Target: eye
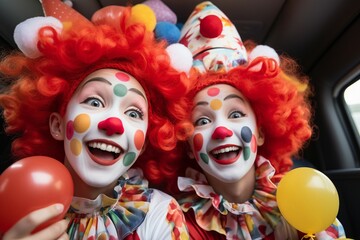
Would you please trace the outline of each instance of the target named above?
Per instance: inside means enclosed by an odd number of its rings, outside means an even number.
[[[142,120],[144,115],[142,111],[140,109],[134,108],[132,109],[130,109],[125,112],[126,115],[132,118],[140,119]]]
[[[211,123],[210,119],[203,117],[201,118],[197,120],[196,120],[194,125],[196,126],[200,126],[205,125]]]
[[[94,97],[90,97],[86,99],[81,103],[86,104],[93,107],[100,108],[100,107],[104,108],[105,106],[103,102],[99,99]]]
[[[231,119],[236,118],[240,118],[245,116],[247,115],[240,111],[234,111],[230,113],[228,117],[229,118]]]

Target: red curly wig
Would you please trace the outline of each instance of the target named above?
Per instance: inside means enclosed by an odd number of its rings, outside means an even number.
[[[197,92],[210,85],[222,83],[231,85],[240,91],[249,102],[255,114],[257,121],[257,125],[265,138],[264,144],[258,148],[258,154],[268,159],[275,168],[277,173],[283,173],[289,170],[292,165],[291,157],[298,152],[312,135],[311,120],[311,111],[309,99],[311,91],[308,85],[308,78],[302,74],[298,65],[294,60],[285,56],[281,56],[281,62],[280,67],[275,63],[273,59],[259,57],[247,65],[240,66],[233,69],[226,73],[210,73],[200,74],[196,72],[192,75],[192,85],[190,91],[185,97],[188,104],[182,109],[178,109],[178,115],[188,115],[177,125],[177,135],[179,139],[184,140],[192,133],[193,127],[189,119],[192,111],[193,105],[192,101]],[[183,160],[184,168],[188,166],[197,168],[195,161],[191,161],[184,152],[177,149],[176,151]],[[253,42],[248,41],[244,43],[249,52],[256,46]],[[254,67],[261,65],[260,71],[253,71]]]
[[[179,73],[171,67],[169,57],[165,49],[165,43],[156,41],[152,32],[146,31],[145,26],[139,24],[127,25],[131,9],[127,8],[123,13],[120,23],[120,29],[107,25],[96,25],[85,27],[78,31],[66,30],[59,34],[51,27],[43,27],[39,32],[38,47],[43,56],[33,59],[29,58],[20,53],[15,53],[4,58],[0,64],[0,71],[4,78],[14,79],[6,94],[0,95],[0,103],[6,123],[6,132],[17,136],[12,145],[12,153],[18,159],[35,155],[45,155],[63,161],[64,157],[63,143],[52,139],[48,123],[51,112],[58,112],[64,116],[68,101],[80,82],[90,73],[100,68],[115,68],[127,72],[136,78],[144,88],[149,102],[149,125],[147,135],[147,148],[136,164],[143,168],[146,177],[152,181],[161,182],[167,176],[175,172],[170,161],[157,161],[148,158],[151,152],[158,151],[168,151],[174,148],[176,144],[176,140],[173,123],[178,119],[178,115],[173,115],[171,109],[177,108],[177,101],[188,88],[188,79],[185,73]]]

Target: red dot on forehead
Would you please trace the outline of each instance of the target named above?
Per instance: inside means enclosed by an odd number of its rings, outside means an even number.
[[[212,87],[208,89],[207,94],[212,97],[213,97],[219,94],[220,90],[220,89],[216,87]]]
[[[130,76],[127,74],[123,72],[118,72],[115,74],[116,78],[117,78],[121,81],[124,81],[125,82],[130,80]]]

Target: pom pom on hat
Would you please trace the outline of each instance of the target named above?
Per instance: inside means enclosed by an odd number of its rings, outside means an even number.
[[[156,16],[157,21],[160,22],[167,22],[171,23],[176,24],[177,20],[177,17],[175,13],[166,5],[160,0],[148,0],[142,3],[150,7],[154,12]]]
[[[274,49],[268,46],[264,45],[258,45],[251,51],[248,57],[249,63],[250,63],[253,61],[258,57],[273,59],[276,62],[271,62],[272,64],[270,65],[272,69],[276,69],[279,65],[280,67],[280,59],[278,55]],[[260,63],[251,67],[249,70],[255,72],[260,71],[261,67],[262,69],[262,64]]]
[[[144,4],[137,4],[133,6],[131,10],[131,16],[129,20],[129,25],[137,23],[143,23],[148,31],[152,32],[153,31],[154,31],[156,24],[156,17],[154,11],[148,6]]]
[[[42,55],[37,47],[38,39],[38,32],[42,27],[49,26],[54,28],[57,32],[61,32],[63,28],[62,24],[57,18],[51,17],[35,17],[26,20],[17,25],[14,31],[14,40],[18,47],[27,57],[32,58],[36,58]]]
[[[278,65],[280,64],[280,60],[278,55],[274,49],[266,45],[259,45],[255,47],[248,56],[249,63],[258,57],[265,57],[274,59],[277,63]]]
[[[172,67],[176,70],[180,72],[184,72],[188,74],[193,64],[193,60],[192,55],[188,48],[182,44],[178,43],[174,43],[174,44],[169,45],[166,49],[170,58]]]
[[[71,0],[64,0],[63,2],[70,7],[73,7],[73,4]]]
[[[200,33],[203,37],[210,38],[215,38],[219,36],[222,33],[223,27],[221,19],[217,16],[215,15],[209,15],[200,20]]]
[[[162,39],[166,40],[169,44],[177,43],[180,37],[180,31],[176,25],[172,23],[168,22],[159,22],[156,24],[155,31],[155,35],[157,39]]]

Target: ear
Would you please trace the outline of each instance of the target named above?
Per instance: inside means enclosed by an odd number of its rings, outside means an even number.
[[[258,146],[262,146],[263,145],[265,141],[265,137],[262,130],[261,129],[260,127],[258,133],[257,144]]]
[[[147,139],[144,143],[144,144],[140,152],[139,156],[143,154],[142,153],[146,150],[148,143]]]
[[[188,157],[191,159],[195,159],[195,157],[192,151],[189,149],[187,152]]]
[[[187,154],[190,159],[195,159],[194,152],[193,154],[193,149],[192,149],[190,144],[188,141],[186,145],[187,149]]]
[[[55,140],[64,140],[65,130],[64,131],[64,126],[62,120],[62,118],[59,113],[53,113],[50,115],[49,122],[50,132],[52,136]]]

